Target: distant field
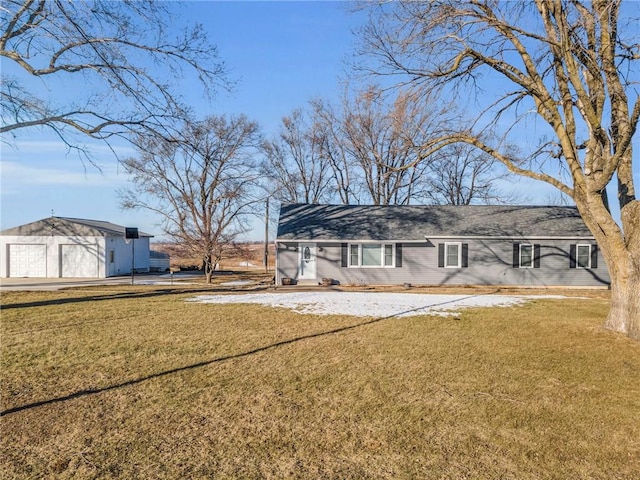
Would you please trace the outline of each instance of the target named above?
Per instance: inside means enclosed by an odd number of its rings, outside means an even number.
[[[222,257],[217,268],[221,270],[233,271],[244,270],[257,270],[264,271],[264,243],[239,243],[226,246]],[[194,256],[186,252],[184,248],[176,244],[158,243],[151,243],[150,249],[166,253],[170,255],[170,263],[172,268],[179,268],[184,270],[201,268],[202,264],[202,259]],[[269,270],[273,273],[275,265],[275,248],[272,242],[268,245],[268,254]]]
[[[120,286],[45,292],[3,292],[1,325],[2,361],[0,478],[265,478],[636,479],[640,478],[640,344],[600,328],[609,305],[606,291],[587,295],[592,298],[543,299],[518,307],[469,310],[450,318],[423,316],[374,320],[351,317],[306,315],[257,305],[222,305],[185,302],[196,294],[224,291],[222,287],[199,285],[178,287]]]

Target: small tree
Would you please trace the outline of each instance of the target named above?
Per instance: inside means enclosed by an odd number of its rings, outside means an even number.
[[[254,189],[257,183],[257,166],[254,159],[260,141],[258,125],[243,116],[236,117],[212,116],[200,122],[187,122],[178,138],[172,140],[155,136],[141,136],[137,138],[138,157],[125,159],[124,164],[136,188],[121,191],[122,204],[124,208],[140,208],[154,212],[164,219],[164,232],[176,242],[187,246],[193,254],[201,257],[206,280],[210,284],[215,266],[221,259],[224,248],[232,243],[238,235],[246,230],[245,217],[257,201],[254,195]]]
[[[471,98],[480,111],[472,127],[442,136],[424,144],[424,156],[453,143],[464,143],[475,147],[503,163],[511,172],[548,183],[573,199],[584,221],[594,236],[607,263],[611,278],[612,302],[605,326],[640,340],[640,203],[636,198],[634,182],[632,144],[640,115],[640,99],[637,88],[640,75],[640,45],[636,18],[629,14],[639,4],[620,0],[536,0],[532,2],[501,2],[490,0],[444,0],[440,1],[385,3],[372,12],[372,20],[361,36],[368,52],[380,61],[373,69],[373,73],[399,74],[419,92],[440,89],[450,97]],[[528,119],[541,133],[541,144],[517,156],[504,147],[505,143],[484,141],[486,130],[501,131],[501,139],[532,128],[523,122]],[[620,223],[612,216],[605,190],[612,183],[617,183]]]

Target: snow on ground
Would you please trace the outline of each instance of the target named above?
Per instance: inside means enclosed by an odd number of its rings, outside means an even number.
[[[248,261],[242,261],[244,262],[239,262],[238,265],[242,267],[255,267],[257,266]]]
[[[366,292],[289,292],[285,293],[269,293],[230,295],[200,295],[188,301],[207,303],[248,303],[287,308],[306,314],[337,315],[346,315],[368,317],[406,316],[430,314],[447,315],[465,308],[480,307],[503,307],[517,305],[536,298],[565,298],[560,296],[515,296],[493,295],[448,295]]]

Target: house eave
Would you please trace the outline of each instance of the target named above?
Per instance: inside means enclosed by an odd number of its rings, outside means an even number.
[[[436,235],[425,235],[423,239],[361,239],[357,238],[351,239],[329,239],[307,238],[296,238],[292,239],[282,238],[276,238],[275,243],[295,243],[299,242],[322,243],[377,243],[381,242],[396,243],[423,243],[429,240],[446,240],[450,239],[473,240],[593,240],[594,236],[583,236],[579,235],[571,236],[528,236],[524,235],[510,236],[484,236]]]

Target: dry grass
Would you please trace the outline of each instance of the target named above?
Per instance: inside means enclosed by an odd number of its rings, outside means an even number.
[[[195,292],[216,290],[202,287],[101,287],[54,292],[2,294],[2,426],[0,478],[373,478],[640,479],[640,344],[600,329],[609,301],[600,292],[589,299],[539,300],[521,307],[468,310],[457,319],[426,316],[383,320],[305,315],[261,306],[197,304],[183,301]]]

